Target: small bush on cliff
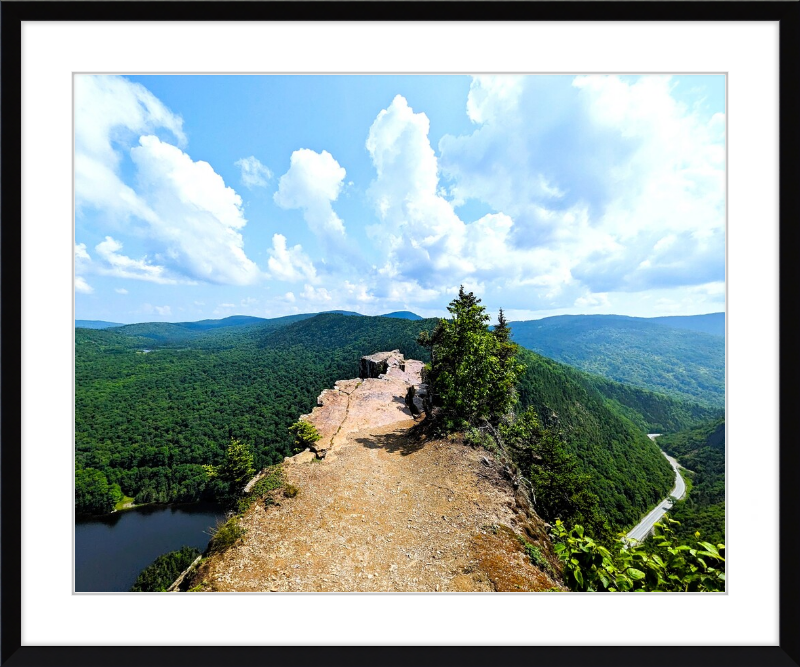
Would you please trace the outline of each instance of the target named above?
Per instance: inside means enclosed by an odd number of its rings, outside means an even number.
[[[199,549],[185,546],[179,550],[170,552],[160,556],[140,573],[132,587],[130,592],[164,592],[200,554]]]
[[[294,434],[294,446],[296,452],[302,451],[309,447],[319,440],[321,437],[315,426],[311,423],[303,420],[299,420],[289,427],[289,431]]]
[[[515,383],[524,367],[516,360],[517,346],[509,341],[510,331],[501,310],[498,324],[493,332],[488,329],[489,317],[472,292],[465,292],[462,285],[457,298],[447,307],[453,318],[440,320],[432,333],[422,332],[417,340],[419,344],[431,350],[431,363],[425,367],[424,378],[429,386],[429,402],[439,409],[440,422],[446,431],[454,431],[485,422],[497,423],[502,416],[509,412],[515,401]]]
[[[276,465],[267,468],[263,477],[255,483],[249,493],[238,501],[237,508],[237,514],[242,515],[256,502],[263,499],[266,505],[271,504],[273,500],[269,494],[275,490],[280,489],[284,486],[285,482],[282,465]]]
[[[247,532],[239,523],[238,516],[233,516],[224,522],[219,524],[208,546],[208,551],[210,554],[223,552],[234,544]]]

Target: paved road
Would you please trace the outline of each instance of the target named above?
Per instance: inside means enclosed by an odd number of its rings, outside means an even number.
[[[652,528],[672,506],[672,503],[668,496],[658,505],[638,524],[625,536],[640,541],[648,535]],[[676,477],[675,481],[675,485],[670,495],[678,499],[682,498],[686,491],[685,483],[678,469],[679,465],[677,461],[662,451],[662,453],[668,460],[674,469]],[[659,434],[648,434],[648,437],[655,441]]]

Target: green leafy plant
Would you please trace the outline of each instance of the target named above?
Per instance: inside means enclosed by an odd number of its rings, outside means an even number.
[[[655,524],[653,537],[646,543],[636,543],[630,540],[622,541],[609,549],[586,534],[579,524],[568,530],[561,521],[556,521],[552,531],[554,550],[564,564],[563,573],[565,583],[574,591],[710,592],[725,591],[725,544],[714,544],[696,539],[694,546],[679,543],[672,528],[679,523],[666,516],[665,522]]]
[[[237,513],[242,516],[253,504],[262,499],[266,505],[273,504],[273,499],[270,493],[275,490],[282,488],[285,483],[283,471],[283,467],[281,464],[266,468],[264,474],[253,486],[248,494],[238,500],[237,507]]]
[[[530,561],[540,569],[554,576],[556,575],[551,565],[543,555],[539,547],[530,543],[521,536],[517,536],[517,538],[524,549],[530,560]]]

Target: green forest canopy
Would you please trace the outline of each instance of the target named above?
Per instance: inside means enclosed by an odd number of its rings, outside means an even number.
[[[136,325],[134,337],[111,330],[76,329],[76,511],[96,514],[110,511],[120,492],[135,498],[135,503],[189,501],[220,495],[219,481],[208,480],[203,465],[219,465],[232,438],[247,443],[253,452],[256,469],[279,461],[291,452],[292,438],[287,427],[313,408],[319,393],[339,379],[358,376],[359,357],[381,350],[398,349],[407,357],[428,361],[428,351],[415,342],[420,330],[432,330],[437,321],[324,314],[298,321],[212,328],[196,336],[158,339],[166,329],[159,325]],[[561,364],[524,350],[518,358],[528,367],[518,383],[521,406],[534,406],[543,419],[560,430],[567,445],[594,479],[593,488],[614,524],[630,524],[669,488],[669,470],[657,449],[603,391],[604,384]],[[664,413],[686,425],[693,423],[692,411],[676,400],[665,404]],[[650,397],[629,388],[627,413],[646,420],[636,409]]]

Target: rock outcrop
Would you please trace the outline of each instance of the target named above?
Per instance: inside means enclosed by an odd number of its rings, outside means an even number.
[[[377,427],[413,418],[422,412],[413,401],[409,403],[407,395],[425,391],[421,379],[421,374],[424,364],[416,360],[406,360],[398,349],[362,357],[360,361],[360,378],[336,381],[333,389],[324,389],[317,399],[318,406],[310,413],[299,418],[314,425],[321,437],[307,451],[285,459],[292,464],[313,460],[312,452],[317,458],[324,458],[351,434],[369,425]]]
[[[405,360],[403,355],[397,349],[389,352],[380,352],[362,357],[360,361],[359,375],[361,379],[374,378],[378,378],[383,374],[387,373],[390,368],[399,368],[401,371],[405,369]]]
[[[295,493],[271,495],[268,502],[254,502],[238,521],[245,532],[234,545],[203,560],[189,577],[188,587],[205,591],[351,591],[534,591],[562,589],[558,575],[559,566],[542,520],[531,510],[523,489],[510,470],[485,450],[465,445],[459,437],[435,438],[424,435],[425,428],[412,429],[425,389],[421,382],[422,363],[394,351],[362,358],[366,377],[342,380],[320,394],[317,407],[303,418],[315,425],[322,437],[315,447],[287,460],[282,472]],[[545,560],[535,564],[527,550],[533,544]]]

